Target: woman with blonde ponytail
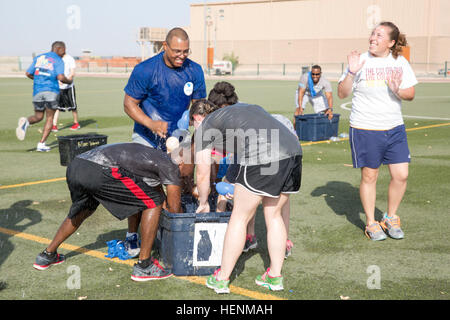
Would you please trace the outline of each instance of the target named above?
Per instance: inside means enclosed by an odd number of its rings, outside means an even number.
[[[349,140],[352,153],[353,168],[361,168],[360,197],[366,216],[366,224],[365,233],[368,238],[375,241],[387,239],[385,232],[392,238],[401,239],[405,236],[400,226],[400,219],[396,214],[406,189],[410,156],[405,128],[401,110],[403,100],[412,101],[416,93],[414,87],[418,82],[409,63],[401,54],[402,47],[407,44],[406,38],[392,22],[381,22],[373,30],[369,38],[369,45],[368,52],[361,54],[353,50],[348,56],[348,67],[341,77],[338,84],[338,95],[342,100],[353,93]],[[387,210],[380,223],[375,220],[376,185],[380,164],[387,164],[391,177],[388,192]]]

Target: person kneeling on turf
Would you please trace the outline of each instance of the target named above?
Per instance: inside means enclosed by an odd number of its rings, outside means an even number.
[[[141,249],[138,262],[134,266],[131,278],[136,281],[146,281],[166,278],[173,275],[158,264],[158,260],[151,258],[151,250],[157,231],[161,211],[166,197],[162,188],[163,183],[166,187],[167,195],[166,208],[173,213],[180,212],[180,177],[192,174],[193,166],[190,161],[183,161],[182,155],[184,150],[180,147],[170,154],[136,143],[119,143],[101,146],[77,156],[68,166],[66,175],[72,201],[72,205],[68,214],[48,247],[38,255],[33,266],[39,270],[44,270],[54,264],[62,263],[65,259],[64,255],[57,253],[58,247],[75,232],[86,218],[93,214],[100,203],[114,216],[121,220],[142,211],[141,230]]]

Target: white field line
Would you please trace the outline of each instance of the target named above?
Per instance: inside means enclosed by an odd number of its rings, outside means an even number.
[[[450,120],[450,118],[435,117],[423,116],[419,116],[407,115],[403,114],[403,117],[406,118],[424,119],[429,120],[441,120],[446,121]],[[345,110],[350,111],[351,111],[351,107],[348,107],[348,105],[351,105],[351,102],[346,102],[348,103],[341,104],[340,107]]]

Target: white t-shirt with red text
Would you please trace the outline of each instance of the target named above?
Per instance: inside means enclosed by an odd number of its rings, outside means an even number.
[[[350,117],[350,126],[356,128],[374,130],[388,130],[404,123],[401,110],[401,100],[388,88],[388,83],[394,73],[402,73],[402,79],[400,89],[404,89],[412,87],[418,83],[414,73],[409,63],[403,56],[399,55],[396,60],[390,53],[387,57],[381,58],[372,56],[369,52],[360,55],[360,61],[365,61],[364,65],[354,78],[353,87],[352,109]],[[340,78],[339,82],[343,81],[349,71],[347,69]]]

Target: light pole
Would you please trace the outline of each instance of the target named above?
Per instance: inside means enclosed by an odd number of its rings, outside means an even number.
[[[215,57],[217,51],[216,49],[217,41],[217,37],[218,23],[217,18],[218,16],[216,11],[215,16],[215,20],[214,37],[214,55]],[[219,15],[219,19],[222,20],[225,18],[224,11],[224,9],[221,9],[218,11]]]
[[[205,50],[207,55],[207,66],[208,74],[210,74],[210,70],[212,65],[214,61],[214,57],[216,54],[217,37],[218,23],[218,16],[221,20],[225,17],[224,13],[224,9],[216,10],[212,12],[211,7],[205,7],[205,38],[208,33],[208,39],[205,43],[205,45],[207,41],[207,49]],[[214,25],[214,43],[211,49],[211,36],[210,34],[212,25]]]
[[[206,11],[207,15],[205,18],[205,25],[207,28],[207,46],[206,55],[207,71],[209,76],[212,63],[211,62],[211,49],[210,39],[211,39],[210,35],[211,25],[213,24],[210,13],[211,13],[211,8],[209,7],[207,7]]]
[[[207,11],[206,0],[204,0],[204,6],[203,4],[204,10],[204,58],[205,68],[207,68],[207,42],[206,38],[207,26]]]

